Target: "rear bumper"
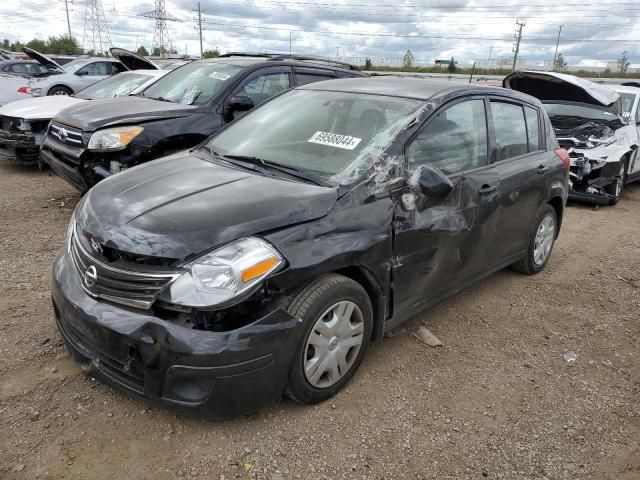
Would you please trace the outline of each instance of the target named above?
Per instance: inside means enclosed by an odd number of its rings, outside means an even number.
[[[71,268],[67,253],[58,254],[54,265],[51,290],[57,324],[69,349],[86,372],[112,386],[152,403],[171,407],[190,414],[216,418],[227,418],[251,412],[278,401],[284,391],[291,362],[302,333],[302,324],[281,309],[275,308],[271,313],[244,327],[228,332],[210,332],[186,328],[158,318],[151,313],[116,306],[90,297],[81,287],[79,275]]]

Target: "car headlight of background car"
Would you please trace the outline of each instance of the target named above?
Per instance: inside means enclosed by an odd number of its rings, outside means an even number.
[[[160,297],[162,301],[177,305],[193,307],[211,307],[225,302],[249,290],[283,265],[284,260],[278,251],[264,240],[252,237],[248,237],[230,243],[203,256],[187,265],[188,271],[178,277]]]
[[[131,141],[143,131],[143,127],[137,126],[125,126],[121,127],[108,128],[103,130],[98,130],[91,135],[88,145],[88,149],[94,151],[115,151],[124,149]]]

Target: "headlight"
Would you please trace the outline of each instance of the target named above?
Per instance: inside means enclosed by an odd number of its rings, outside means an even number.
[[[162,301],[178,305],[194,307],[204,307],[218,305],[239,295],[255,286],[265,278],[284,264],[284,260],[277,250],[265,241],[251,237],[238,240],[205,255],[188,265],[189,271],[178,277],[160,297]]]
[[[97,131],[91,135],[88,145],[88,149],[96,151],[114,151],[123,149],[138,135],[143,131],[143,128],[139,126],[125,126],[123,127],[115,127]]]

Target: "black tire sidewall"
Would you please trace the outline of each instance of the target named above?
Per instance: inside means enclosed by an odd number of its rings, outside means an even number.
[[[348,383],[358,369],[369,345],[373,326],[373,313],[370,300],[365,290],[355,282],[351,282],[334,285],[324,292],[318,300],[306,311],[302,320],[305,325],[305,329],[293,360],[289,375],[289,390],[297,401],[304,403],[317,403],[327,399],[334,395]],[[332,305],[343,300],[353,301],[363,313],[364,325],[363,341],[356,359],[348,373],[332,386],[322,389],[312,386],[306,378],[304,371],[304,358],[307,339],[320,316]]]
[[[60,86],[56,86],[56,87],[51,88],[48,93],[48,96],[52,96],[56,94],[57,91],[62,91],[66,92],[66,95],[72,95],[73,91],[72,93],[67,87]]]
[[[532,273],[537,273],[543,270],[551,257],[551,256],[557,235],[558,223],[557,215],[555,209],[547,203],[538,213],[534,227],[530,235],[527,253],[527,269]],[[552,246],[548,256],[542,265],[535,265],[534,258],[535,238],[539,227],[542,221],[547,215],[551,215],[554,221],[555,233]]]

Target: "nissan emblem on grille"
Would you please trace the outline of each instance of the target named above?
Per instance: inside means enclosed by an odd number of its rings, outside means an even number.
[[[103,253],[103,249],[100,243],[93,238],[90,238],[90,243],[92,248],[94,252],[98,254],[102,254]]]
[[[97,273],[96,267],[92,265],[87,268],[87,269],[84,274],[84,282],[86,286],[86,287],[90,288],[94,286],[98,278]]]

